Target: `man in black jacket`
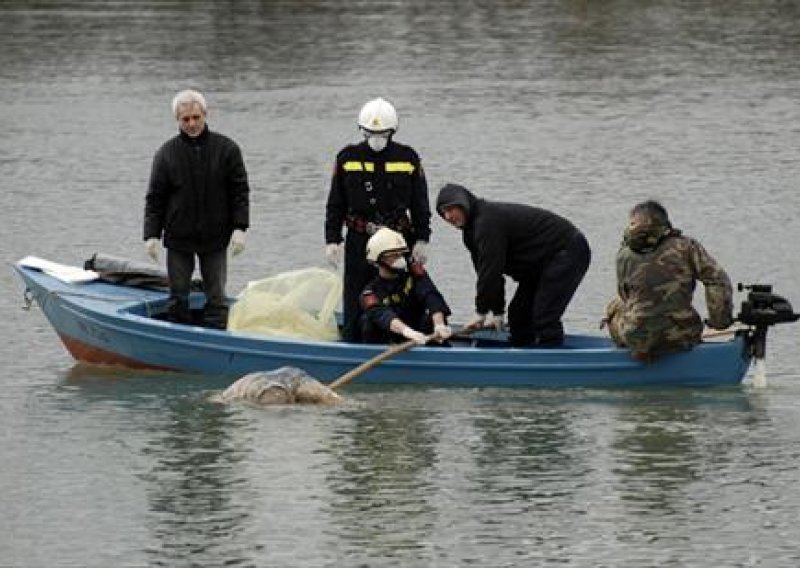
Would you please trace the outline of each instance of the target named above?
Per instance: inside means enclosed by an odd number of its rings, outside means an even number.
[[[430,233],[430,209],[427,184],[418,155],[411,147],[395,142],[392,138],[398,127],[398,118],[393,105],[380,97],[365,104],[359,113],[358,126],[365,139],[360,143],[347,146],[338,153],[326,207],[325,236],[327,260],[337,268],[344,248],[343,337],[347,341],[358,342],[360,333],[359,320],[361,311],[358,299],[364,287],[376,274],[376,269],[367,262],[365,255],[367,240],[382,226],[400,232],[412,248],[412,259],[421,264],[425,264]],[[348,226],[343,247],[342,226]]]
[[[225,328],[227,319],[225,292],[227,269],[226,249],[230,243],[232,255],[242,253],[245,243],[245,232],[249,225],[249,186],[241,151],[234,141],[218,133],[210,131],[206,123],[207,106],[204,97],[198,91],[186,90],[178,93],[172,101],[172,109],[178,123],[179,134],[166,142],[155,154],[146,198],[144,217],[144,238],[148,255],[157,263],[159,242],[162,238],[167,252],[167,271],[170,283],[170,316],[175,321],[188,324],[191,320],[188,301],[195,257],[198,258],[206,300],[204,319],[207,326]]]
[[[476,314],[464,328],[492,327],[502,330],[505,311],[505,274],[518,282],[518,287],[508,307],[508,318],[511,345],[517,347],[558,347],[564,342],[564,332],[561,318],[589,266],[591,255],[590,248],[583,234],[568,220],[544,209],[518,204],[494,202],[479,198],[462,186],[448,183],[439,192],[436,205],[437,211],[448,223],[463,231],[463,241],[470,253],[477,275]]]

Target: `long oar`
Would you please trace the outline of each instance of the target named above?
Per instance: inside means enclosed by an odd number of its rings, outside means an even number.
[[[326,386],[332,390],[335,390],[351,382],[356,378],[388,359],[403,352],[407,351],[418,344],[413,340],[408,340],[402,343],[393,345],[384,351],[349,371]],[[425,337],[430,341],[436,335],[432,334]]]
[[[701,337],[703,339],[726,336],[733,335],[738,332],[749,329],[747,326],[741,326],[735,325],[728,328],[720,330],[710,329],[712,328],[706,328],[703,332]]]

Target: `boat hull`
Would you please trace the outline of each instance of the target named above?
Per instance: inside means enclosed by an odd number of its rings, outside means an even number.
[[[152,314],[163,310],[167,300],[166,292],[106,283],[99,281],[77,284],[66,283],[37,270],[14,265],[30,294],[74,358],[88,363],[213,375],[239,376],[249,372],[269,370],[287,365],[301,368],[319,380],[330,381],[383,351],[383,346],[277,338],[176,324],[152,318]],[[473,387],[503,386],[508,387],[710,386],[739,384],[745,376],[750,363],[741,336],[730,341],[702,344],[691,351],[666,356],[651,364],[634,361],[627,350],[615,347],[605,336],[569,335],[563,349],[518,349],[461,345],[450,347],[418,347],[385,361],[358,378],[359,384],[416,384]],[[197,296],[191,300],[199,304],[203,297]]]

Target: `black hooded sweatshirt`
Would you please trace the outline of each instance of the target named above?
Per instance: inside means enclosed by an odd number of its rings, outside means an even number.
[[[438,213],[443,217],[443,207],[456,204],[463,208],[465,215],[465,224],[463,228],[463,241],[470,254],[477,275],[476,296],[476,312],[484,314],[491,310],[494,314],[501,314],[505,312],[504,274],[521,283],[537,281],[539,274],[555,253],[563,249],[578,232],[577,228],[568,220],[545,209],[519,204],[489,201],[476,196],[463,186],[448,183],[439,192],[436,207]]]

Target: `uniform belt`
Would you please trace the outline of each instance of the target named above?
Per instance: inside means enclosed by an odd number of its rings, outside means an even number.
[[[345,220],[345,224],[350,230],[361,233],[365,233],[372,236],[377,230],[381,228],[380,224],[370,221],[368,221],[362,217],[354,216],[348,216]]]
[[[359,216],[352,215],[346,217],[345,224],[349,229],[360,233],[364,233],[371,236],[381,228],[387,227],[400,232],[408,230],[411,225],[409,219],[404,216],[399,219],[397,223],[380,223],[372,221],[368,221],[364,218]]]

